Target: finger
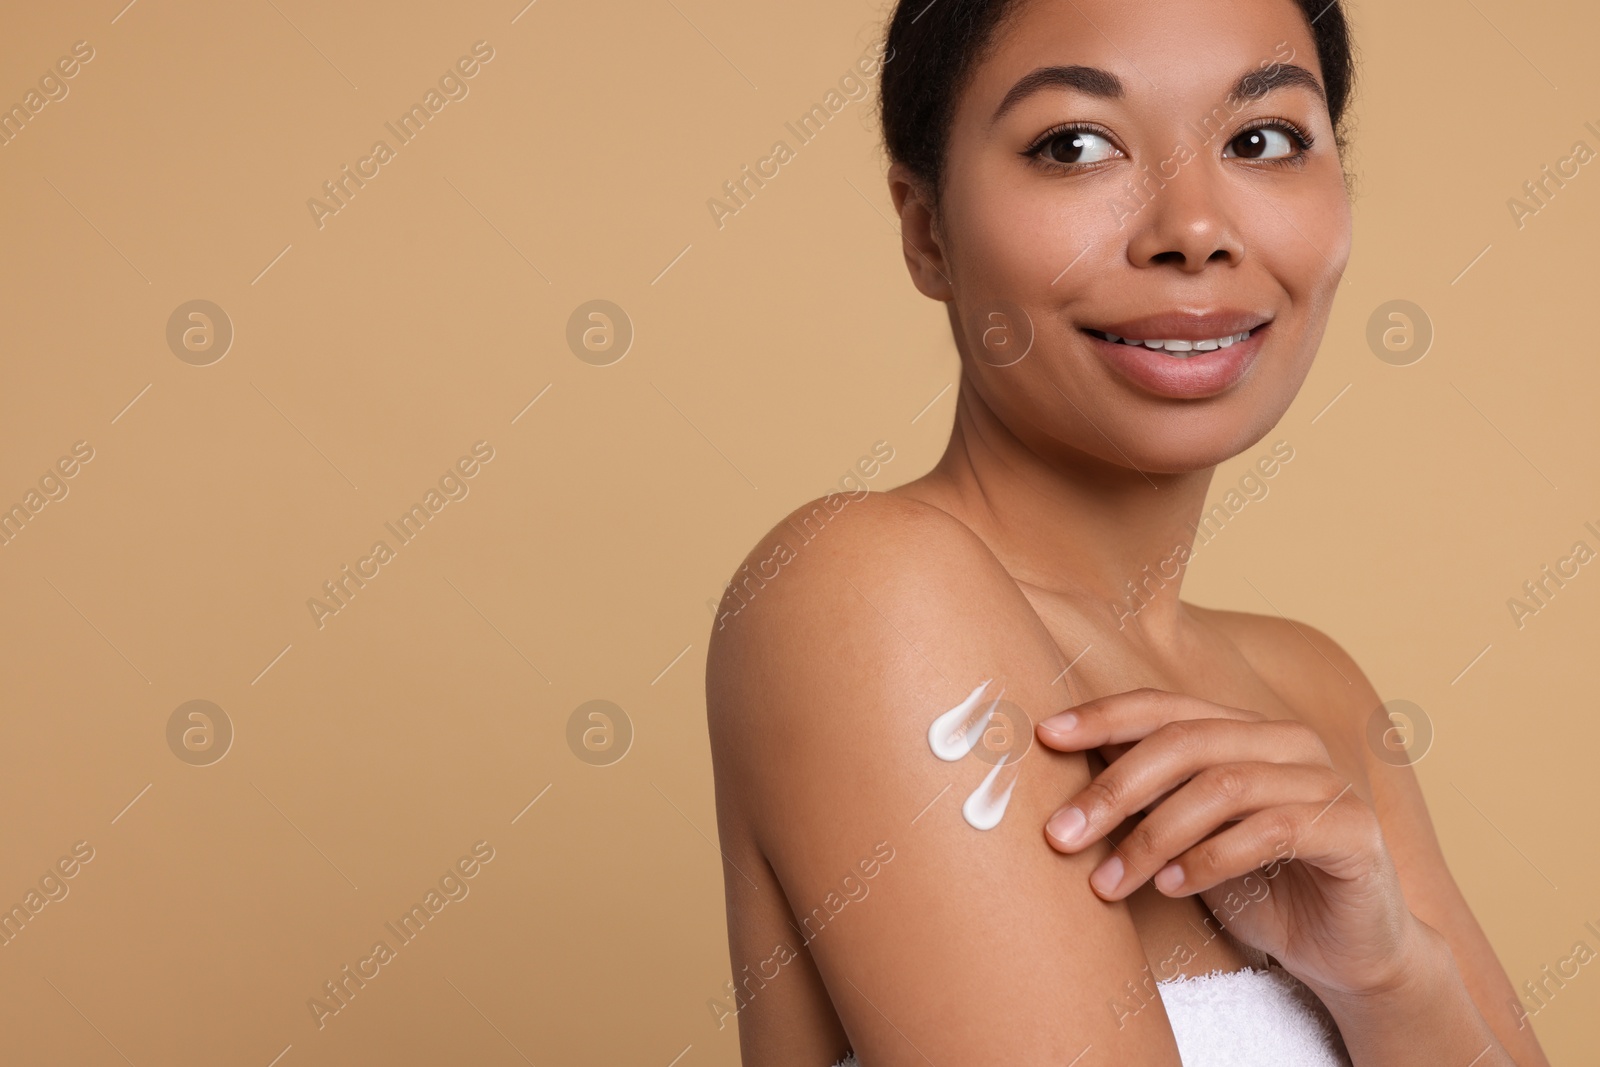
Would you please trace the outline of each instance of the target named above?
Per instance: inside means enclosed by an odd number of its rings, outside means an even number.
[[[1111,831],[1132,813],[1145,808],[1207,766],[1245,761],[1327,764],[1326,752],[1315,732],[1293,720],[1268,720],[1254,721],[1211,719],[1175,721],[1162,726],[1099,774],[1051,816],[1046,828],[1049,838],[1063,851],[1084,845]]]
[[[1097,750],[1108,765],[1114,762],[1133,748],[1136,743],[1120,743],[1101,747]]]
[[[1177,857],[1228,824],[1268,808],[1299,803],[1325,803],[1343,790],[1347,781],[1331,769],[1315,765],[1268,762],[1225,763],[1204,769],[1162,803],[1114,846],[1114,852],[1089,876],[1092,887],[1107,901],[1125,898]]]
[[[1062,751],[1075,751],[1142,739],[1164,724],[1175,721],[1209,718],[1224,718],[1245,721],[1263,721],[1265,717],[1256,712],[1226,706],[1183,694],[1151,688],[1145,688],[1090,700],[1041,721],[1036,727],[1036,735],[1043,744]]]
[[[1206,891],[1228,880],[1289,859],[1299,860],[1339,878],[1354,878],[1368,872],[1384,853],[1378,823],[1370,808],[1347,788],[1328,802],[1284,805],[1259,811],[1230,828],[1189,848],[1151,878],[1159,891],[1168,896],[1182,896]]]

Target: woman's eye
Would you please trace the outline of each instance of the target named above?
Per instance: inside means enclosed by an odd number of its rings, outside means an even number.
[[[1288,156],[1298,147],[1286,131],[1275,127],[1261,127],[1244,132],[1232,140],[1223,155],[1252,159],[1273,159]]]
[[[1087,130],[1069,130],[1051,137],[1040,144],[1036,154],[1052,162],[1064,164],[1073,164],[1098,162],[1110,157],[1117,152],[1107,138]]]

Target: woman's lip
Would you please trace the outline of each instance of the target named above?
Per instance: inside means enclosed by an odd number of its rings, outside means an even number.
[[[1198,340],[1221,337],[1251,330],[1270,321],[1270,313],[1239,309],[1218,309],[1206,312],[1174,311],[1106,324],[1099,324],[1096,328],[1119,337],[1178,339]]]
[[[1253,328],[1248,339],[1209,351],[1195,351],[1182,359],[1161,350],[1109,341],[1082,330],[1104,362],[1124,378],[1148,392],[1171,399],[1200,399],[1216,395],[1235,385],[1255,363],[1271,322]]]

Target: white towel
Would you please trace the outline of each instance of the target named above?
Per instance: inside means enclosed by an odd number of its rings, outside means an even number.
[[[1312,991],[1279,966],[1172,979],[1156,984],[1177,1040],[1183,1067],[1349,1067],[1351,1062],[1331,1016]]]
[[[1315,994],[1280,966],[1229,972],[1218,971],[1194,978],[1181,977],[1157,983],[1185,1067],[1350,1067],[1350,1060],[1333,1021]],[[834,1067],[861,1067],[852,1053]]]

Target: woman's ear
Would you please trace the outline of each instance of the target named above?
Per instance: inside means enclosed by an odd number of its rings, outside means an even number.
[[[947,302],[953,300],[953,288],[950,280],[941,237],[937,233],[931,195],[924,182],[918,178],[903,163],[895,162],[889,169],[887,178],[892,202],[901,224],[903,254],[913,281],[920,292],[932,299]]]

